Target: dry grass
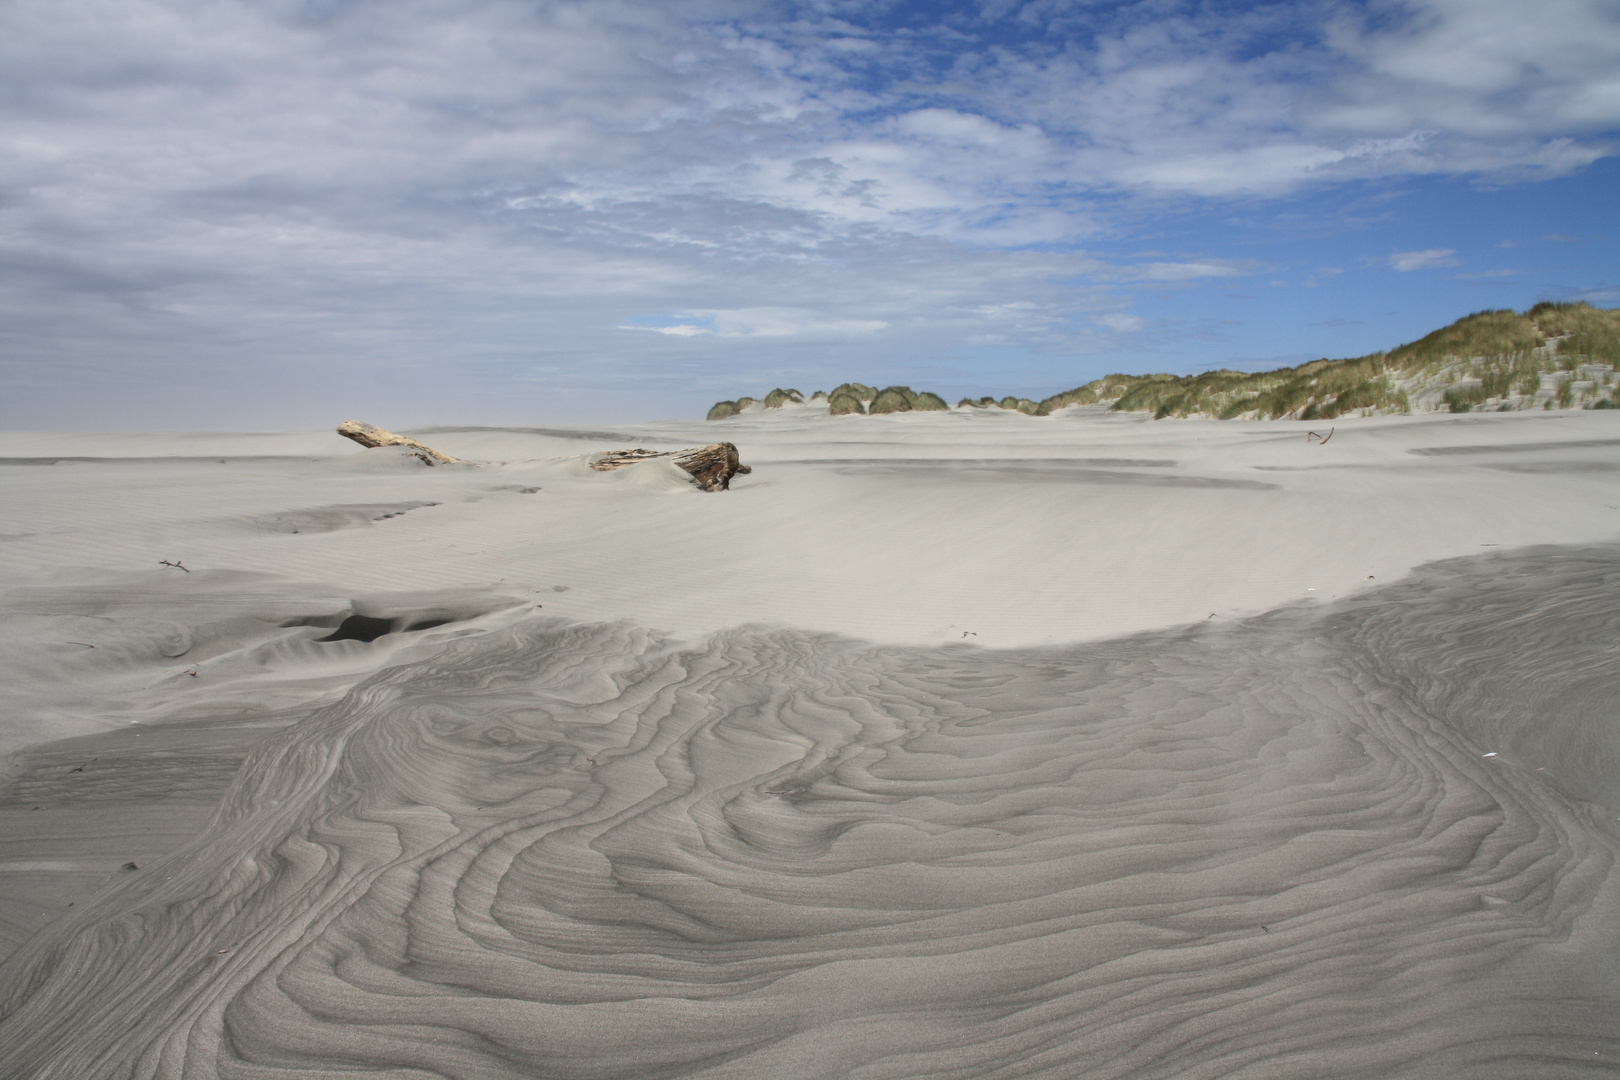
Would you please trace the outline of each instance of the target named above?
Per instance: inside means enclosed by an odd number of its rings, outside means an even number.
[[[890,386],[878,393],[868,407],[868,412],[872,415],[913,411],[949,411],[949,405],[937,395],[930,392],[917,392],[906,386]]]
[[[1578,362],[1592,362],[1620,364],[1620,309],[1595,309],[1584,303],[1548,303],[1537,304],[1526,314],[1545,336],[1558,340],[1558,354],[1560,358]],[[1567,363],[1565,368],[1573,368],[1577,363]]]
[[[1326,419],[1357,412],[1410,412],[1414,393],[1425,393],[1435,406],[1464,412],[1492,400],[1507,408],[1529,407],[1538,395],[1541,372],[1574,369],[1584,363],[1620,362],[1620,310],[1593,308],[1584,303],[1544,303],[1522,314],[1507,310],[1480,311],[1390,352],[1349,359],[1319,361],[1257,374],[1219,370],[1194,376],[1152,375],[1112,375],[1041,401],[1038,412],[1043,415],[1068,406],[1106,402],[1119,411],[1148,411],[1156,417],[1189,416]],[[1564,408],[1576,404],[1573,391],[1560,387],[1553,402]]]
[[[853,392],[843,387],[834,390],[828,397],[829,413],[833,415],[865,414],[865,407],[861,399]]]
[[[1444,408],[1460,412],[1483,407],[1506,408],[1594,406],[1597,387],[1583,398],[1567,381],[1543,393],[1542,373],[1574,371],[1584,364],[1620,365],[1620,309],[1598,309],[1586,304],[1545,302],[1521,313],[1506,309],[1479,311],[1394,350],[1356,358],[1314,361],[1300,366],[1259,373],[1218,370],[1192,376],[1113,374],[1037,402],[1017,397],[962,399],[957,407],[1000,408],[1041,416],[1072,406],[1107,404],[1114,410],[1148,412],[1157,418],[1201,415],[1221,418],[1328,419],[1355,413],[1405,413],[1417,408]],[[859,383],[845,383],[827,395],[833,414],[948,409],[944,399],[898,385],[879,390]],[[710,413],[711,420],[736,414],[752,399],[718,403]],[[796,391],[775,390],[766,402],[776,395],[796,395]]]

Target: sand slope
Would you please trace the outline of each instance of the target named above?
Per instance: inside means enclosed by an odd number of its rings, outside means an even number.
[[[1575,1076],[1611,1074],[1620,1055],[1620,775],[1617,506],[1620,424],[1594,415],[1368,422],[1317,448],[1290,425],[1137,424],[1111,417],[738,422],[638,433],[655,448],[725,428],[757,470],[727,495],[702,495],[656,470],[591,475],[577,444],[553,432],[443,432],[423,439],[451,453],[515,463],[407,472],[383,456],[260,455],[11,466],[3,475],[17,522],[4,611],[12,746],[29,746],[0,797],[0,913],[17,950],[0,965],[0,1076],[305,1077]],[[328,640],[354,615],[384,624],[375,640]],[[118,729],[42,747],[53,732]],[[1426,553],[1463,557],[1404,573]]]
[[[563,437],[554,431],[446,431],[416,434],[447,453],[507,464],[427,469],[394,451],[358,451],[337,436],[187,438],[157,458],[158,440],[126,436],[132,457],[113,457],[115,437],[97,436],[105,457],[50,466],[1,466],[8,508],[0,581],[34,586],[155,568],[159,559],[182,560],[188,567],[274,575],[281,593],[343,597],[358,593],[473,587],[540,599],[549,613],[587,619],[626,617],[661,630],[705,632],[760,621],[889,642],[936,643],[973,632],[983,644],[1017,646],[1103,637],[1205,618],[1253,613],[1309,595],[1330,597],[1440,558],[1526,544],[1611,542],[1620,532],[1620,423],[1604,412],[1387,418],[1341,423],[1327,446],[1307,442],[1305,424],[1146,420],[1101,412],[1036,419],[1006,412],[827,418],[793,414]],[[681,447],[720,438],[734,440],[756,471],[713,499],[647,466],[601,475],[585,467],[588,452],[616,446]],[[0,435],[0,461],[29,448],[25,436]],[[232,456],[238,438],[253,453]]]

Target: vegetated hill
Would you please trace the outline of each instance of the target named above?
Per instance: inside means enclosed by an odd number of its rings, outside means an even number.
[[[1521,314],[1508,310],[1481,311],[1394,350],[1353,359],[1326,360],[1260,373],[1216,371],[1194,376],[1113,375],[1040,402],[1038,412],[1044,414],[1069,405],[1107,402],[1120,411],[1151,411],[1156,417],[1200,415],[1222,417],[1325,419],[1349,413],[1377,413],[1446,408],[1457,412],[1478,408],[1508,409],[1587,406],[1613,399],[1613,367],[1620,358],[1620,310],[1593,308],[1584,303],[1542,303]]]
[[[1598,309],[1585,304],[1547,302],[1520,313],[1505,309],[1476,312],[1414,342],[1359,358],[1317,361],[1258,374],[1219,370],[1191,376],[1113,374],[1040,401],[1017,397],[963,399],[956,408],[996,408],[1043,416],[1070,406],[1107,404],[1116,411],[1149,411],[1157,418],[1199,415],[1223,418],[1328,419],[1344,415],[1438,410],[1619,407],[1614,368],[1620,361],[1620,309]],[[816,393],[811,403],[826,397],[832,415],[947,409],[946,403],[935,394],[895,386],[882,390],[847,382],[828,394]],[[737,415],[754,402],[750,397],[715,405],[708,419]],[[774,391],[766,399],[767,408],[803,399],[796,391]]]
[[[734,401],[724,401],[716,403],[708,412],[706,419],[711,420],[722,419],[739,414],[755,403],[755,399],[746,396]],[[804,403],[805,399],[799,390],[776,388],[766,395],[763,404],[764,408],[779,408],[788,403]],[[818,393],[817,398],[826,396]]]
[[[881,390],[861,383],[844,383],[830,392],[818,391],[809,398],[808,405],[826,400],[830,415],[859,414],[878,414],[917,411],[948,411],[950,407],[945,400],[929,392],[917,392],[906,386],[891,386]],[[708,411],[707,420],[718,420],[741,414],[757,403],[754,398],[745,397],[734,400],[718,402]],[[807,404],[800,391],[775,389],[766,396],[762,404],[764,409],[780,408],[790,403]]]

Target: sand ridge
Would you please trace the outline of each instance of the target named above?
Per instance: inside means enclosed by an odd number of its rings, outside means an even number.
[[[853,418],[776,415],[592,433],[665,450],[730,438],[757,468],[721,498],[704,499],[648,464],[619,474],[591,474],[586,456],[618,443],[542,430],[442,430],[429,437],[455,456],[491,462],[483,468],[427,467],[384,451],[357,451],[335,435],[173,437],[174,460],[152,464],[159,436],[93,436],[100,461],[1,467],[9,507],[0,588],[35,587],[83,574],[135,573],[178,558],[190,568],[259,573],[338,594],[460,587],[525,595],[565,584],[547,611],[581,619],[625,618],[678,633],[763,621],[890,642],[936,643],[973,633],[982,644],[1013,646],[1092,639],[1219,616],[1247,615],[1303,597],[1343,595],[1372,579],[1386,582],[1422,563],[1497,547],[1610,541],[1620,530],[1613,473],[1620,459],[1607,413],[1434,416],[1347,421],[1325,447],[1307,442],[1308,424],[1146,420],[1095,412],[1043,418],[979,413]],[[72,438],[0,435],[0,457],[71,447]],[[1492,453],[1434,453],[1483,443]],[[326,458],[288,459],[324,447]]]

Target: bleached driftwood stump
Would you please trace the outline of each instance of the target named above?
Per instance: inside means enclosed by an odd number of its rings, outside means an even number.
[[[336,429],[338,433],[368,448],[388,446],[404,446],[419,452],[417,456],[430,466],[437,462],[450,463],[465,463],[460,459],[441,453],[417,441],[362,422],[347,420]]]
[[[694,483],[707,492],[729,490],[729,481],[735,475],[751,473],[751,468],[740,463],[738,450],[733,443],[724,442],[700,447],[668,452],[657,452],[639,448],[603,452],[590,466],[595,471],[614,471],[646,460],[668,457],[673,458],[676,465],[691,475]]]

